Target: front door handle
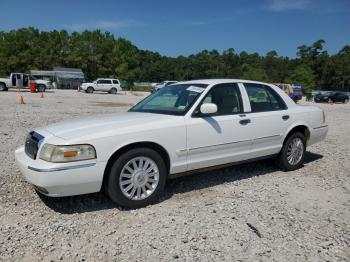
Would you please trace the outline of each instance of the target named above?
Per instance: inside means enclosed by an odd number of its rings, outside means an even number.
[[[242,119],[244,120],[240,120],[239,123],[242,125],[246,125],[252,121],[249,119]]]
[[[287,120],[291,117],[288,115],[283,115],[282,118],[283,120]]]

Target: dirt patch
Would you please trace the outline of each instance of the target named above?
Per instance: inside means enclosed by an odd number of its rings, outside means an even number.
[[[92,104],[91,105],[95,106],[108,107],[129,107],[133,106],[133,104],[127,103],[110,102],[104,102],[100,101],[96,102],[92,101],[88,101]]]
[[[0,261],[181,261],[350,261],[350,229],[349,225],[350,217],[350,135],[350,104],[340,105],[316,104],[325,110],[330,129],[326,141],[308,148],[305,164],[301,169],[290,172],[282,172],[270,161],[266,160],[179,178],[168,182],[164,195],[157,204],[142,209],[125,211],[119,209],[102,193],[62,198],[49,198],[38,195],[22,177],[14,162],[14,150],[23,145],[27,133],[35,128],[71,118],[126,111],[128,107],[144,98],[129,94],[125,95],[86,94],[81,92],[57,90],[53,93],[45,93],[45,98],[39,98],[38,94],[23,93],[27,104],[23,105],[18,104],[18,94],[14,92],[0,92],[0,201]],[[302,102],[307,105],[315,104]]]

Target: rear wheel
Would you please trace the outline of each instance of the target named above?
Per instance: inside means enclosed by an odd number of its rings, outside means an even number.
[[[117,94],[117,89],[115,88],[111,88],[110,93],[111,94]]]
[[[127,208],[138,208],[146,206],[157,200],[162,193],[165,185],[167,173],[164,161],[160,155],[155,151],[149,148],[136,148],[126,152],[116,159],[111,168],[107,179],[106,188],[107,193],[112,200],[118,205]]]
[[[306,149],[306,141],[305,137],[302,133],[298,132],[296,132],[288,137],[282,148],[277,160],[278,165],[282,170],[289,171],[295,170],[301,167],[303,163],[304,158]]]
[[[350,101],[349,100],[347,97],[344,101],[345,105],[346,104]]]
[[[333,100],[329,98],[328,101],[328,103],[333,103]]]
[[[87,93],[93,93],[94,92],[94,88],[92,87],[88,87],[86,90]]]
[[[0,91],[8,91],[8,89],[4,83],[0,83]]]
[[[45,92],[46,88],[45,85],[40,84],[38,85],[37,86],[37,91],[40,92]]]

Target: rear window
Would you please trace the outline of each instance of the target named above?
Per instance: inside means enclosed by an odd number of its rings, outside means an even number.
[[[244,85],[248,94],[248,95],[250,102],[252,112],[264,112],[269,111],[282,110],[286,109],[286,106],[282,98],[273,90],[268,86],[260,84],[250,83],[245,83]]]
[[[99,79],[97,83],[100,84],[111,84],[111,80],[109,80],[101,79],[100,81]]]

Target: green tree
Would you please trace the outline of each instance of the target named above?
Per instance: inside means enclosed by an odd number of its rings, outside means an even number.
[[[299,84],[303,86],[304,88],[304,92],[311,92],[315,87],[315,77],[312,70],[307,65],[303,64],[301,64],[295,68],[291,74],[287,79],[286,82],[292,84]]]
[[[266,82],[270,82],[270,80],[267,75],[264,69],[260,68],[256,68],[249,66],[248,65],[245,71],[242,76],[243,79],[259,81]]]
[[[162,56],[158,53],[139,49],[126,39],[116,38],[113,34],[99,30],[69,33],[64,30],[46,32],[31,27],[8,31],[0,31],[0,75],[5,76],[13,72],[27,72],[32,69],[51,70],[55,66],[68,67],[77,67],[82,69],[87,80],[92,80],[98,77],[115,77],[126,81],[132,85],[134,81],[144,81],[159,82],[165,80],[185,80],[209,78],[242,78],[270,82],[283,82],[290,81],[303,84],[310,89],[315,87],[328,90],[350,90],[350,46],[346,46],[334,55],[330,55],[324,48],[325,41],[321,39],[310,45],[302,45],[297,48],[297,58],[291,59],[287,57],[279,56],[277,52],[273,50],[262,56],[257,53],[248,53],[244,51],[238,55],[232,47],[220,53],[216,50],[204,50],[194,55],[173,57]]]

